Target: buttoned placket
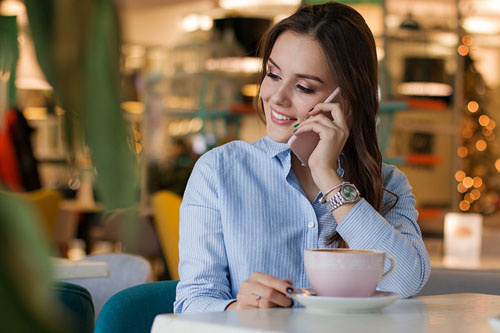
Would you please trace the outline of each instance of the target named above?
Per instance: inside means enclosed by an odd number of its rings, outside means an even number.
[[[299,199],[304,202],[304,207],[308,207],[304,215],[303,219],[304,227],[306,230],[306,244],[305,248],[318,248],[318,223],[314,207],[310,204],[309,200],[306,195],[303,191],[291,167],[291,152],[287,151],[286,153],[284,152],[278,155],[282,164],[285,178],[288,184],[295,189],[300,197]],[[306,203],[304,201],[308,201]]]

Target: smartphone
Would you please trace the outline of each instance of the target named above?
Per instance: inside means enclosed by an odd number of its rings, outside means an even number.
[[[319,136],[315,131],[311,131],[300,134],[299,136],[293,135],[288,141],[288,145],[300,161],[303,166],[307,166],[308,160],[310,156],[316,147],[319,141]],[[337,87],[327,98],[323,103],[338,102],[338,98],[340,91],[340,87]]]

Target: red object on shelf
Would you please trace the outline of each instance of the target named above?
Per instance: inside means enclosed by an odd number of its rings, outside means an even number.
[[[447,107],[447,103],[443,100],[438,99],[418,98],[408,98],[407,100],[407,104],[410,109],[423,109],[434,110],[438,111],[441,110],[445,110]]]
[[[442,217],[443,212],[441,209],[431,208],[418,208],[419,215],[419,219],[438,219]]]
[[[233,104],[229,106],[230,113],[233,114],[253,114],[257,112],[252,104],[244,103],[239,103],[237,104]]]
[[[12,134],[11,133],[17,120],[17,113],[13,110],[9,110],[5,115],[3,127],[0,132],[0,184],[3,184],[12,191],[23,191],[24,189],[19,164],[18,156],[16,153],[16,148],[14,143]]]
[[[425,154],[410,154],[406,156],[405,155],[406,161],[406,163],[410,164],[419,165],[438,165],[442,162],[442,158],[441,157],[437,155]]]

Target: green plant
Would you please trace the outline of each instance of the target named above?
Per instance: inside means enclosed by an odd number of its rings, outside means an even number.
[[[135,199],[134,191],[135,187],[134,158],[126,143],[127,134],[120,104],[121,100],[119,78],[120,42],[118,18],[113,0],[103,0],[82,1],[74,0],[25,0],[30,25],[38,61],[47,79],[54,89],[54,94],[59,104],[66,110],[67,128],[71,131],[82,128],[85,142],[89,146],[93,164],[97,170],[97,178],[96,185],[104,204],[109,208],[127,207],[133,204]],[[72,139],[73,135],[67,135],[68,140]]]
[[[127,133],[120,105],[119,67],[120,45],[119,25],[115,5],[112,0],[25,0],[33,40],[38,61],[47,79],[52,86],[57,103],[66,110],[67,138],[72,149],[76,144],[74,134],[80,132],[90,150],[92,161],[97,171],[96,188],[103,203],[107,208],[129,207],[135,204],[136,178],[134,158],[127,146]],[[51,272],[48,250],[38,226],[38,219],[31,209],[18,199],[6,193],[1,193],[0,198],[0,312],[3,328],[10,332],[53,332],[59,330],[54,323],[55,306],[50,294]],[[8,71],[13,76],[17,56],[17,32],[14,19],[2,19],[0,21],[0,74]],[[136,227],[132,220],[124,226],[125,243],[133,247]],[[10,96],[15,93],[12,83],[8,91]]]

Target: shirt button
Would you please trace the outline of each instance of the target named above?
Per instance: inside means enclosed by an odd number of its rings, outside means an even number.
[[[313,228],[315,227],[315,223],[313,222],[309,222],[308,224],[308,228],[312,229]]]

